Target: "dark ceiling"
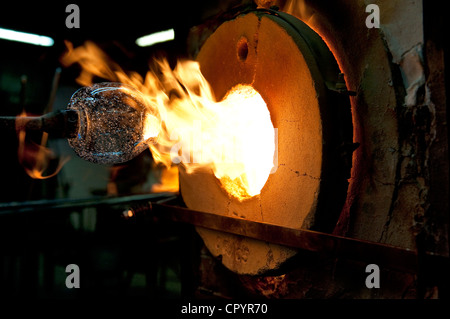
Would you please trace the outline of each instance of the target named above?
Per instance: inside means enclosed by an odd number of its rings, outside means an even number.
[[[173,2],[173,1],[86,1],[28,1],[6,0],[0,4],[0,27],[52,37],[55,41],[52,47],[43,47],[0,39],[0,115],[18,115],[23,111],[36,115],[45,113],[51,96],[53,82],[60,67],[63,68],[58,81],[57,100],[53,109],[65,108],[71,92],[75,91],[79,85],[76,81],[81,69],[76,65],[69,67],[61,67],[61,57],[66,50],[65,41],[71,41],[75,47],[81,45],[88,40],[95,42],[117,63],[126,71],[137,71],[144,75],[148,68],[148,64],[154,55],[163,54],[172,62],[187,53],[187,36],[190,28],[203,23],[205,19],[225,10],[234,3],[241,3],[243,0],[218,0],[203,2],[198,0]],[[8,132],[2,139],[8,142],[2,146],[2,154],[9,154],[0,159],[1,167],[9,167],[8,172],[12,177],[3,176],[3,180],[9,180],[13,182],[0,184],[0,201],[7,201],[40,198],[44,196],[40,191],[46,189],[45,183],[53,183],[52,179],[38,181],[40,186],[33,187],[37,192],[32,194],[22,190],[24,184],[28,183],[30,179],[17,159],[17,143],[16,132]],[[138,47],[134,42],[138,37],[170,28],[175,28],[175,40],[145,48]],[[69,3],[76,3],[80,11],[80,29],[67,29],[65,22],[68,15],[66,8]],[[35,138],[30,133],[28,137],[35,143],[39,143],[40,135]]]
[[[130,1],[75,1],[80,10],[80,29],[68,29],[65,24],[66,17],[70,14],[66,10],[67,5],[75,2],[65,1],[46,2],[40,1],[32,2],[12,1],[0,9],[0,27],[36,33],[53,37],[55,40],[91,38],[96,39],[133,40],[140,36],[153,32],[170,28],[186,28],[198,23],[206,5],[198,1],[182,1],[178,2],[168,1]]]
[[[52,2],[36,1],[9,1],[0,5],[0,27],[52,37],[56,43],[51,47],[42,47],[0,39],[0,114],[18,114],[22,108],[18,106],[21,79],[25,74],[28,78],[25,104],[27,109],[35,109],[32,104],[42,105],[47,97],[55,70],[60,66],[60,58],[66,50],[65,41],[70,41],[76,47],[88,40],[95,42],[116,62],[126,70],[145,72],[148,68],[148,62],[153,56],[161,54],[171,61],[187,56],[187,36],[191,27],[204,23],[205,19],[243,1],[231,0],[218,0],[203,2],[198,0],[188,1],[137,1],[133,0],[121,1],[56,1]],[[175,40],[145,48],[138,47],[135,42],[138,37],[170,28],[175,29]],[[70,3],[76,3],[80,12],[80,28],[66,28],[66,19],[71,13],[65,10]],[[80,69],[63,69],[60,83],[74,84]]]

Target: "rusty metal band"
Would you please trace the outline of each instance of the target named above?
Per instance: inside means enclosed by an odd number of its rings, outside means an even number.
[[[266,223],[218,215],[206,212],[196,211],[180,206],[176,199],[180,198],[171,192],[163,194],[152,194],[117,197],[78,199],[45,200],[28,202],[0,203],[0,217],[18,217],[24,214],[36,215],[53,213],[57,214],[63,211],[70,211],[85,207],[108,206],[119,206],[132,208],[132,205],[145,204],[144,214],[163,220],[167,220],[215,230],[255,239],[270,243],[318,253],[337,258],[345,258],[366,263],[374,263],[383,268],[398,270],[409,273],[416,274],[422,269],[426,268],[433,271],[440,271],[444,269],[450,269],[449,257],[433,254],[429,252],[412,250],[374,242],[338,236],[331,234],[302,229],[294,229]]]
[[[160,203],[152,203],[152,214],[159,218],[166,219],[173,221],[247,237],[271,243],[324,254],[338,258],[345,258],[363,262],[367,264],[376,263],[380,268],[397,270],[410,273],[417,273],[421,264],[425,263],[429,266],[440,264],[442,268],[442,263],[448,264],[448,258],[428,253],[418,254],[417,251],[373,242],[337,236],[330,234],[301,229],[294,229],[266,223],[218,215]]]

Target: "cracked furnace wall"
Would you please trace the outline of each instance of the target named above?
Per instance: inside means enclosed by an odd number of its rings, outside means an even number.
[[[441,14],[439,5],[416,0],[347,1],[343,0],[328,1],[294,0],[290,1],[258,1],[261,6],[279,5],[281,11],[288,12],[306,23],[322,37],[334,54],[345,77],[348,89],[358,94],[351,98],[354,142],[361,143],[353,155],[352,171],[346,202],[333,234],[397,246],[418,251],[420,255],[426,251],[448,257],[448,231],[449,219],[448,208],[449,188],[447,115],[443,40]],[[334,260],[305,254],[295,264],[295,270],[281,275],[254,277],[237,276],[249,292],[269,297],[312,298],[398,298],[437,297],[440,293],[432,283],[425,287],[415,275],[382,268],[383,289],[369,291],[364,285],[364,265],[343,260]],[[376,3],[380,9],[380,28],[367,28],[365,24],[367,16],[366,5]],[[216,284],[222,280],[219,273],[215,278]],[[420,274],[422,278],[431,276]]]
[[[445,118],[445,98],[440,98],[438,106],[433,99],[433,95],[439,97],[444,90],[443,83],[435,84],[435,92],[430,90],[429,80],[433,73],[426,75],[427,67],[424,53],[426,41],[424,37],[424,13],[422,1],[412,0],[396,1],[337,1],[321,3],[310,1],[292,1],[285,7],[319,33],[325,40],[335,55],[345,76],[349,89],[357,92],[357,96],[352,97],[352,107],[355,141],[361,143],[354,156],[352,174],[346,207],[335,230],[337,234],[414,249],[418,234],[425,230],[424,220],[432,224],[439,238],[427,248],[448,256],[448,222],[439,226],[425,216],[436,215],[429,194],[433,176],[430,172],[433,161],[430,151],[436,141],[436,129],[439,124],[441,133],[446,133]],[[368,15],[364,10],[369,3],[376,3],[380,9],[380,29],[365,27],[365,21]],[[440,134],[440,153],[447,153],[447,134]],[[440,59],[436,61],[435,69],[443,73],[443,56],[436,53]],[[443,171],[448,173],[448,163],[439,162]],[[447,186],[443,185],[441,197],[445,197],[448,192]],[[441,117],[436,119],[436,108],[440,109]],[[446,212],[437,212],[442,216]]]

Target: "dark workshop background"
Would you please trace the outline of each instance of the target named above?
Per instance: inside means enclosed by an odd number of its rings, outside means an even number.
[[[292,12],[320,29],[342,65],[346,67],[346,78],[358,94],[352,101],[355,130],[362,138],[357,157],[361,173],[349,192],[349,202],[336,228],[337,234],[444,256],[448,259],[449,192],[448,149],[448,72],[444,66],[448,63],[448,38],[445,33],[445,10],[439,2],[403,0],[411,6],[398,6],[396,1],[301,0]],[[386,271],[383,292],[353,286],[364,280],[363,265],[343,262],[337,264],[333,256],[324,258],[304,252],[297,259],[306,263],[284,277],[252,277],[233,274],[207,252],[193,227],[171,223],[152,224],[126,220],[122,213],[126,205],[101,205],[0,216],[0,297],[79,298],[110,296],[172,298],[199,294],[199,280],[203,292],[216,297],[256,296],[318,298],[387,298],[448,297],[450,276],[444,262],[440,269],[424,265],[418,257],[419,275]],[[36,115],[65,108],[72,94],[80,87],[75,80],[81,69],[75,65],[64,69],[59,62],[67,40],[78,46],[89,40],[97,44],[126,71],[136,71],[144,75],[153,57],[166,57],[173,66],[178,58],[192,58],[201,44],[199,38],[189,41],[194,25],[212,30],[220,23],[219,14],[241,5],[250,5],[252,1],[215,0],[216,1],[189,1],[107,2],[77,1],[80,11],[80,29],[69,29],[65,26],[67,2],[13,2],[0,5],[0,27],[49,36],[56,40],[52,48],[0,40],[0,116],[15,116],[25,112]],[[1,132],[0,171],[0,203],[65,200],[105,197],[113,181],[120,196],[145,195],[161,176],[148,150],[122,167],[99,166],[79,159],[63,139],[50,139],[47,144],[55,154],[49,163],[48,173],[57,168],[60,159],[69,156],[69,160],[55,177],[39,180],[30,178],[18,160],[18,138],[15,132]],[[134,43],[139,36],[171,28],[175,28],[175,40],[143,49]],[[368,2],[380,3],[382,28],[378,31],[367,29],[363,23],[367,14],[364,9]],[[80,265],[82,289],[66,289],[67,264]],[[27,144],[40,144],[41,134],[27,134]],[[50,104],[56,78],[57,82],[54,101]],[[290,1],[273,1],[282,5]],[[413,35],[411,29],[421,31]]]
[[[157,230],[140,229],[139,225],[124,222],[120,215],[123,208],[109,206],[59,211],[55,213],[45,212],[3,218],[0,222],[0,296],[28,296],[69,298],[98,295],[177,297],[183,292],[181,282],[192,281],[190,272],[186,276],[183,269],[190,260],[183,252],[191,250],[185,243],[196,245],[197,238],[192,229],[174,229],[173,225],[168,226],[160,225]],[[144,75],[148,68],[148,63],[155,57],[166,57],[172,64],[179,58],[188,57],[187,35],[191,27],[233,5],[233,1],[211,2],[200,1],[110,2],[77,1],[80,11],[80,29],[69,29],[65,26],[67,2],[44,2],[13,2],[0,9],[0,27],[52,37],[55,42],[50,48],[9,41],[0,40],[0,115],[16,116],[24,111],[29,114],[40,115],[52,110],[65,109],[73,93],[80,87],[75,80],[81,68],[75,66],[61,69],[59,76],[60,56],[66,51],[65,41],[71,41],[75,48],[88,40],[97,44],[126,71],[137,71]],[[55,177],[40,180],[30,178],[17,159],[18,139],[15,132],[3,132],[0,165],[0,202],[11,202],[62,199],[78,199],[107,195],[107,190],[114,168],[88,163],[78,158],[64,139],[50,139],[46,145],[55,153],[45,174],[54,171],[62,157],[70,155],[70,160]],[[114,176],[121,196],[148,192],[152,184],[158,182],[158,172],[154,170],[151,152],[147,151],[122,167],[120,177]],[[139,47],[134,43],[138,37],[170,28],[175,29],[175,40],[144,48]],[[65,266],[72,263],[79,264],[81,271],[81,285],[84,289],[66,289],[65,284],[66,275]],[[54,105],[49,105],[53,81],[59,75]],[[41,143],[41,134],[27,134],[27,143]]]

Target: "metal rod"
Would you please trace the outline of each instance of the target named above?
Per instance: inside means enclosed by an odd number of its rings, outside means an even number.
[[[185,208],[162,204],[153,203],[151,213],[159,218],[168,219],[177,222],[187,223],[196,226],[261,240],[267,242],[319,253],[323,253],[331,256],[342,257],[368,263],[374,263],[384,268],[395,269],[410,273],[417,273],[418,265],[418,256],[415,250],[378,243],[344,237],[303,229],[294,229],[271,224],[230,217],[190,210]],[[431,268],[435,265],[449,264],[448,257],[425,253],[424,257]]]
[[[205,212],[191,210],[177,205],[173,205],[175,199],[180,199],[175,193],[161,193],[116,197],[106,197],[82,199],[64,199],[9,203],[0,204],[0,217],[13,216],[28,213],[48,213],[54,211],[65,210],[106,205],[124,205],[131,208],[135,205],[141,204],[139,213],[155,217],[159,220],[167,220],[175,222],[186,223],[198,227],[202,227],[276,244],[327,255],[336,258],[345,258],[366,263],[375,263],[382,269],[393,269],[414,274],[418,274],[419,258],[417,251],[404,248],[373,242],[302,229],[296,229],[238,218],[223,216]],[[423,252],[420,257],[422,265],[426,265],[428,270],[450,269],[449,257],[434,254],[429,252]]]
[[[53,112],[40,116],[34,117],[23,116],[25,117],[17,116],[18,117],[10,116],[0,116],[0,129],[12,131],[18,131],[22,130],[29,131],[47,132],[54,137],[67,137],[65,138],[75,137],[77,133],[79,124],[78,112],[73,110],[63,110],[59,111]]]
[[[77,199],[65,199],[43,200],[20,202],[0,203],[0,217],[11,216],[17,216],[21,214],[32,213],[47,213],[51,211],[82,208],[87,207],[92,207],[104,205],[133,205],[133,203],[144,202],[156,202],[161,200],[174,199],[175,193],[155,193],[151,194],[135,195],[116,197],[97,197]]]

